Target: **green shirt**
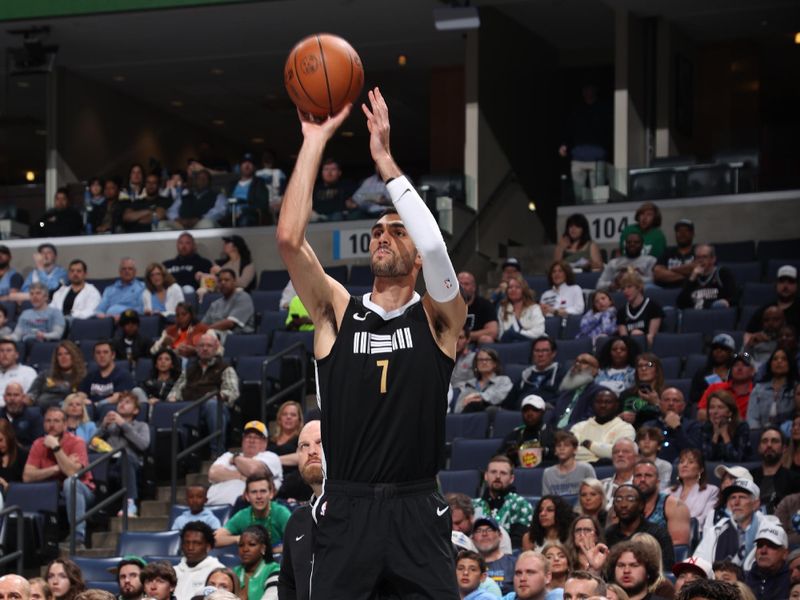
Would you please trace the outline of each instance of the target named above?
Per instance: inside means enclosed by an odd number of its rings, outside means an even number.
[[[487,501],[482,498],[473,499],[473,505],[476,518],[481,517],[491,517],[495,519],[499,525],[507,529],[512,525],[519,524],[529,527],[533,514],[533,508],[528,500],[514,492],[510,492],[505,496],[503,504],[499,509],[492,510]]]
[[[261,600],[267,586],[268,579],[273,575],[277,576],[280,570],[280,566],[274,562],[266,563],[262,560],[249,580],[247,586],[247,596],[248,600]],[[244,587],[246,573],[243,565],[239,565],[232,568],[239,580],[240,586]],[[277,580],[272,584],[277,585]]]
[[[270,504],[270,509],[267,518],[263,519],[254,518],[252,506],[241,510],[231,517],[224,526],[232,535],[240,535],[249,525],[260,525],[266,528],[270,537],[270,542],[273,547],[282,543],[285,528],[291,514],[288,508],[279,503],[272,501]]]
[[[643,245],[642,254],[652,256],[658,259],[663,255],[666,249],[666,240],[661,228],[652,228],[644,234],[638,224],[633,224],[624,228],[620,237],[620,249],[624,254],[625,246],[625,242],[627,235],[634,232],[640,234],[643,239]]]
[[[294,316],[310,318],[310,314],[304,306],[298,295],[294,296],[290,302],[288,309],[288,314],[285,323],[288,326],[292,321]],[[313,331],[314,327],[313,322],[299,326],[299,331]]]

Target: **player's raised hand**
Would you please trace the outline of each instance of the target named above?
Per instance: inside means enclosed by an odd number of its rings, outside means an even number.
[[[335,132],[348,117],[352,108],[352,104],[347,103],[338,113],[320,121],[302,112],[298,109],[297,113],[301,123],[303,136],[307,139],[319,139],[325,143],[333,136]]]
[[[370,149],[372,157],[376,162],[386,155],[391,155],[390,148],[390,125],[388,107],[378,87],[376,87],[368,92],[368,96],[370,107],[363,103],[361,108],[367,119],[367,126],[370,133]]]

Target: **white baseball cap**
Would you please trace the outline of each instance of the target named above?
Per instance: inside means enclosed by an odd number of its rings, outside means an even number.
[[[521,405],[521,409],[523,409],[527,406],[530,406],[538,410],[545,410],[546,404],[543,398],[537,395],[532,394],[527,396],[522,400]]]
[[[760,498],[760,487],[750,479],[741,478],[735,480],[732,484],[723,490],[723,495],[726,501],[731,494],[735,492],[742,492],[750,494],[755,498]]]
[[[797,279],[797,268],[792,265],[783,265],[778,269],[777,274],[777,279],[785,278],[789,278],[795,280]]]
[[[719,465],[715,468],[714,473],[717,478],[721,480],[725,474],[732,476],[736,479],[746,479],[753,481],[752,474],[745,468],[741,466],[731,466]]]
[[[768,541],[780,547],[788,548],[788,536],[780,523],[773,519],[768,519],[763,523],[761,524],[756,535],[755,541],[763,539]]]

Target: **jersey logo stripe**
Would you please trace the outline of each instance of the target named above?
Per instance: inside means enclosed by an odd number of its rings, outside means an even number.
[[[410,349],[414,347],[409,326],[396,330],[393,334],[376,334],[362,331],[358,332],[354,332],[353,341],[353,354],[381,354],[390,353],[396,350]]]

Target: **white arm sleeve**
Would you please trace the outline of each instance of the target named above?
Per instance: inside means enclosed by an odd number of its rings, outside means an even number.
[[[427,291],[433,300],[439,303],[447,302],[455,298],[459,291],[458,281],[445,244],[437,223],[422,199],[404,175],[389,181],[387,188],[393,203],[408,232],[423,260],[423,275]]]

